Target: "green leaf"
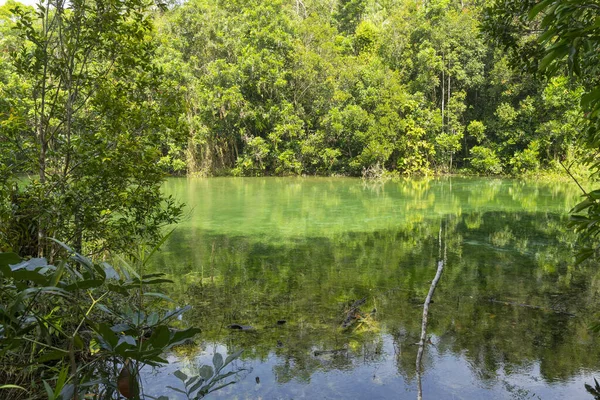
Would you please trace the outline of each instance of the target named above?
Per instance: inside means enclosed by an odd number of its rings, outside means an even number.
[[[97,328],[96,332],[101,342],[105,343],[109,346],[111,350],[115,348],[119,340],[117,336],[110,328],[107,323],[100,323]]]
[[[53,266],[49,266],[45,258],[31,258],[31,259],[23,261],[15,265],[12,265],[11,268],[14,271],[24,269],[29,271],[33,271],[38,270],[43,267],[52,267],[51,270],[56,268]]]
[[[98,303],[95,307],[106,313],[111,315],[115,316],[118,314],[116,314],[106,306],[104,304],[100,303]]]
[[[204,365],[199,369],[199,374],[204,380],[208,380],[213,377],[214,373],[212,366]]]
[[[117,280],[117,282],[120,278],[119,274],[116,271],[113,266],[105,262],[104,262],[100,264],[104,269],[105,279],[108,280]]]
[[[528,16],[529,20],[532,20],[544,9],[554,0],[544,0],[537,4],[529,11]]]
[[[155,326],[158,322],[159,318],[159,314],[156,312],[152,312],[147,318],[147,324],[150,328],[151,327]]]
[[[159,298],[169,302],[175,303],[174,302],[171,298],[164,294],[157,292],[146,292],[142,294],[145,296]]]
[[[57,287],[47,286],[49,287],[34,287],[26,289],[19,293],[17,297],[16,302],[22,301],[30,297],[37,295],[38,293],[55,295],[63,297],[70,297],[70,294],[66,291]]]
[[[184,382],[187,380],[188,376],[179,370],[178,370],[174,372],[174,376],[175,376],[179,379]]]
[[[590,91],[592,92],[587,93],[581,97],[581,103],[582,107],[586,107],[590,105],[592,103],[596,101],[600,100],[600,87],[599,87],[594,90]]]
[[[117,348],[122,347],[123,344],[126,344],[130,346],[135,347],[137,344],[136,339],[129,335],[122,335],[124,336],[120,336],[116,346],[114,347]]]
[[[588,197],[593,199],[596,200],[600,199],[600,189],[598,189],[587,193],[587,195]]]
[[[569,47],[565,44],[561,44],[560,46],[558,45],[555,46],[554,50],[548,52],[539,63],[539,67],[540,71],[544,71],[548,69],[549,66],[553,61],[558,60],[568,53]]]
[[[214,380],[216,381],[225,379],[242,371],[243,370],[238,370],[234,371],[230,371],[224,374],[220,374],[215,377]]]
[[[104,280],[96,279],[88,279],[90,280],[85,280],[77,282],[75,282],[65,287],[65,290],[70,291],[80,290],[84,290],[101,286],[104,282]]]
[[[51,286],[57,286],[65,270],[65,265],[64,263],[60,263],[58,267],[52,275]]]
[[[107,286],[110,291],[126,296],[128,295],[128,288],[121,286],[123,285],[112,284],[108,284]]]
[[[75,386],[72,384],[66,384],[62,389],[59,395],[59,399],[64,400],[70,400],[74,398],[75,390]]]
[[[225,362],[223,366],[224,367],[231,363],[234,360],[239,358],[243,352],[245,350],[241,349],[227,356]]]
[[[45,389],[48,396],[48,400],[54,400],[55,396],[54,397],[54,392],[50,385],[44,379],[43,384]]]
[[[161,326],[156,327],[148,341],[149,344],[155,349],[165,349],[169,344],[170,339],[171,335],[170,331],[168,327],[164,325],[159,325]]]
[[[111,329],[113,332],[118,333],[127,331],[131,329],[131,327],[130,325],[125,323],[120,323],[122,324],[117,324],[112,326]]]
[[[221,354],[217,352],[215,352],[214,356],[213,354],[213,359],[212,361],[216,372],[220,371],[223,366],[223,358]]]
[[[28,391],[24,388],[20,386],[12,384],[2,384],[4,385],[0,385],[0,390],[5,389],[15,389],[22,390],[27,392]]]
[[[148,279],[152,278],[161,277],[167,275],[164,273],[151,273],[153,274],[148,274],[142,275],[141,279]]]
[[[199,376],[192,376],[194,377],[190,377],[185,383],[186,388],[193,384],[198,380],[202,378]]]
[[[157,367],[165,364],[169,364],[168,360],[166,360],[158,356],[152,356],[146,360],[146,359],[142,357],[141,361],[142,361],[149,365],[156,366],[158,366]],[[149,362],[152,361],[152,363]]]
[[[594,201],[589,199],[587,199],[577,204],[571,211],[571,213],[576,213],[580,212],[585,209],[588,208],[594,204]]]
[[[183,344],[192,338],[196,335],[202,331],[197,328],[189,328],[185,330],[175,331],[172,336],[169,344],[168,348]]]
[[[191,305],[190,307],[189,305],[184,307],[167,312],[163,317],[160,322],[164,322],[170,319],[177,317],[187,311],[191,309]]]
[[[13,271],[9,276],[18,281],[29,281],[33,282],[37,284],[46,285],[50,283],[51,277],[47,275],[38,273],[37,271],[29,271],[24,269],[20,269],[22,270]]]
[[[1,253],[0,254],[0,273],[6,274],[6,273],[11,271],[10,266],[11,265],[19,264],[22,260],[18,255],[14,253],[9,253],[3,252]]]
[[[36,358],[36,362],[40,364],[43,364],[49,361],[62,359],[68,356],[69,355],[68,351],[55,350],[51,350],[53,351],[46,352],[42,355]]]
[[[188,389],[191,394],[201,388],[205,381],[205,379],[199,376],[198,377],[197,377],[199,381],[194,384]]]
[[[232,385],[233,384],[237,382],[233,381],[232,381],[216,387],[211,389],[209,392],[209,393],[217,391],[225,387]]]
[[[142,265],[146,265],[147,263],[158,250],[171,235],[173,233],[174,229],[173,229],[164,236],[163,237],[154,247],[150,252],[145,258]]]
[[[75,253],[75,252],[72,248],[61,241],[58,240],[54,238],[48,238],[52,241],[53,241],[58,244],[66,250],[67,250],[68,253]]]
[[[143,280],[142,283],[147,285],[151,285],[163,283],[173,283],[173,281],[169,279],[160,279],[162,278],[158,279]]]
[[[83,349],[84,345],[84,343],[80,335],[78,334],[76,334],[73,339],[74,343],[75,346],[79,349]]]

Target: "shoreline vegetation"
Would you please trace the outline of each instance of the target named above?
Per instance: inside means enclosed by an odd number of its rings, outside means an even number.
[[[395,171],[378,171],[374,173],[370,171],[365,171],[360,175],[353,175],[335,174],[327,175],[311,174],[289,175],[235,175],[231,171],[209,176],[201,174],[168,174],[166,178],[195,178],[199,179],[222,178],[228,177],[235,178],[322,178],[353,178],[376,182],[393,181],[398,181],[410,179],[432,179],[446,177],[469,178],[469,177],[478,178],[517,180],[540,180],[544,182],[552,182],[571,183],[576,184],[575,180],[582,185],[594,185],[596,180],[587,168],[584,167],[570,170],[572,177],[563,170],[538,170],[516,175],[512,174],[490,175],[478,173],[468,170],[463,169],[452,172],[431,172],[427,174],[402,174]]]

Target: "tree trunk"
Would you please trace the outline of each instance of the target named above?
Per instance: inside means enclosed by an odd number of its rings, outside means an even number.
[[[40,117],[40,124],[38,127],[38,135],[40,142],[39,169],[39,175],[40,183],[43,187],[46,181],[46,160],[47,146],[44,129],[41,123],[42,117]],[[39,213],[38,224],[37,240],[38,250],[38,257],[44,257],[44,248],[43,243],[46,233],[44,228],[45,222],[41,212]]]
[[[442,132],[444,132],[444,116],[445,96],[445,86],[444,88],[445,82],[445,70],[444,72],[445,67],[444,60],[445,62],[444,54],[442,54],[442,78],[441,83],[442,81],[441,106],[441,112],[442,122],[441,120],[442,126]]]

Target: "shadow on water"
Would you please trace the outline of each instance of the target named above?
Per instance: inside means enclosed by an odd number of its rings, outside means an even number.
[[[214,351],[230,354],[236,349],[246,349],[234,366],[252,371],[246,378],[210,396],[228,398],[416,398],[418,393],[416,360],[419,347],[423,307],[439,257],[438,231],[443,219],[448,257],[443,278],[439,281],[428,317],[427,336],[430,340],[422,359],[422,381],[425,398],[582,398],[590,398],[583,385],[597,375],[600,352],[596,337],[586,329],[595,316],[600,286],[600,270],[594,266],[574,266],[571,248],[574,238],[566,226],[568,218],[559,212],[540,211],[533,201],[546,202],[549,194],[541,190],[534,194],[527,188],[504,190],[502,181],[487,192],[478,193],[492,203],[499,196],[517,197],[529,204],[528,211],[494,209],[490,207],[455,208],[455,201],[439,195],[443,189],[434,188],[441,207],[450,213],[417,213],[420,202],[432,196],[424,188],[409,204],[414,215],[402,216],[396,224],[378,221],[376,212],[371,213],[368,231],[356,230],[351,220],[341,219],[332,229],[302,228],[302,234],[269,231],[271,220],[251,234],[243,234],[242,229],[217,226],[214,219],[199,227],[191,223],[175,231],[153,267],[170,274],[176,283],[171,287],[173,299],[192,306],[187,322],[204,328],[198,346],[181,349],[171,359],[177,368],[210,363]],[[361,309],[376,312],[371,320],[345,329],[341,326],[350,305],[360,299],[367,299]],[[235,324],[253,327],[245,331],[227,328]],[[166,380],[174,370],[167,368],[161,375]],[[300,211],[293,223],[299,226],[303,217]],[[243,210],[231,209],[231,215],[244,214]],[[296,191],[310,192],[309,188],[292,188]],[[352,209],[358,199],[345,206]],[[288,216],[285,210],[275,214]]]

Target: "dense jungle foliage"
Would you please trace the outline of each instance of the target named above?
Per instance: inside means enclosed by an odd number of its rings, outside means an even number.
[[[487,174],[512,174],[558,168],[557,161],[576,159],[580,148],[575,142],[583,116],[580,108],[581,86],[560,75],[549,79],[532,72],[512,70],[509,55],[482,28],[487,2],[438,0],[426,2],[412,0],[392,1],[347,0],[210,1],[194,0],[181,4],[147,5],[143,2],[126,2],[141,14],[130,22],[140,23],[135,37],[130,28],[108,32],[104,40],[120,44],[95,58],[83,48],[52,54],[57,64],[77,67],[61,82],[57,71],[54,88],[61,110],[44,111],[49,119],[39,122],[50,126],[57,111],[64,114],[70,122],[56,127],[62,133],[50,139],[48,147],[59,152],[75,146],[86,147],[89,157],[107,136],[126,130],[147,129],[144,139],[160,147],[160,166],[169,173],[260,175],[317,174],[326,175],[379,175],[386,171],[408,174],[466,170]],[[18,170],[28,170],[26,161],[32,145],[20,135],[33,128],[29,121],[39,106],[23,93],[42,88],[30,65],[35,38],[22,33],[37,26],[36,10],[25,8],[13,15],[14,3],[8,3],[2,10],[2,75],[0,82],[4,128],[15,135],[2,146],[10,146]],[[93,94],[76,88],[111,74]],[[127,63],[139,56],[145,66],[131,70]],[[85,131],[103,132],[97,141],[89,141]],[[536,39],[531,33],[520,38],[523,47]],[[103,155],[103,168],[115,163],[111,154]],[[61,131],[73,130],[71,142]],[[65,23],[77,23],[66,13]],[[93,39],[83,36],[79,42]]]

